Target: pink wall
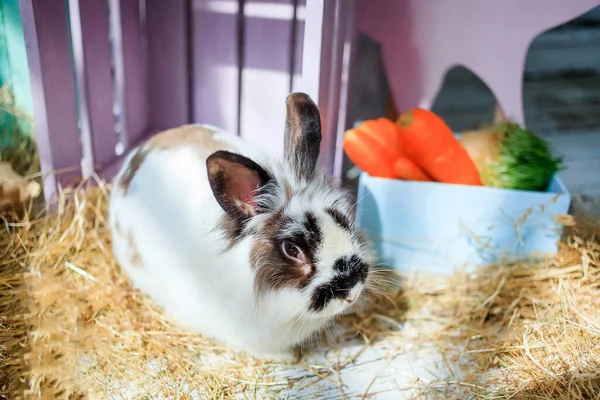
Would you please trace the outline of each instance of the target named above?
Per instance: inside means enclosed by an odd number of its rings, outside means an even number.
[[[447,70],[456,65],[462,65],[470,69],[488,85],[508,116],[521,123],[525,123],[522,106],[522,78],[527,50],[534,38],[544,31],[566,22],[600,5],[600,0],[507,0],[497,1],[463,0],[444,1],[434,0],[358,0],[358,29],[382,45],[384,61],[396,104],[400,111],[415,106],[431,108]]]

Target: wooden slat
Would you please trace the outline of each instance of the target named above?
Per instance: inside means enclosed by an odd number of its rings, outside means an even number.
[[[327,72],[330,68],[329,63],[322,65],[322,61],[327,62],[327,59],[322,60],[322,48],[327,48],[331,43],[326,40],[331,34],[330,30],[324,23],[326,8],[329,9],[334,5],[336,0],[328,2],[324,0],[306,0],[305,18],[302,57],[302,77],[300,89],[310,95],[314,101],[320,105],[322,96],[324,95],[324,89],[321,84],[321,80],[322,70]]]
[[[189,20],[190,7],[189,0],[146,0],[147,31],[150,105],[151,131],[158,131],[191,122],[191,92],[189,51],[191,42]]]
[[[26,0],[20,0],[21,13],[26,44],[32,91],[36,137],[40,159],[42,172],[45,176],[44,189],[45,198],[49,201],[56,191],[56,178],[51,172],[68,168],[76,170],[60,175],[60,181],[65,183],[72,179],[80,178],[81,149],[79,139],[78,121],[68,27],[67,5],[65,1],[55,2]]]
[[[120,111],[121,134],[119,136],[120,148],[125,152],[135,144],[147,131],[149,114],[146,60],[144,58],[142,28],[140,14],[140,5],[139,0],[109,0],[111,16],[111,32],[113,36],[113,61],[115,65],[115,79],[116,103]]]
[[[301,86],[303,53],[303,46],[305,30],[306,4],[306,0],[296,0],[295,27],[295,31],[293,35],[293,49],[294,53],[293,62],[293,67],[292,86],[290,92],[294,92],[299,90]]]
[[[321,149],[321,164],[338,178],[341,174],[341,144],[339,139],[347,125],[346,116],[346,104],[349,67],[351,45],[354,37],[354,11],[356,4],[355,0],[307,0],[302,69],[302,90],[308,93],[319,106],[321,113],[323,132],[323,139]]]
[[[255,144],[272,156],[280,156],[283,151],[283,137],[285,121],[285,99],[289,93],[292,81],[292,55],[295,51],[292,41],[294,25],[294,0],[273,0],[267,3],[261,0],[247,0],[244,7],[244,57],[242,66],[241,119],[240,136]]]
[[[344,163],[346,157],[343,148],[343,136],[346,130],[352,127],[353,123],[351,112],[353,99],[351,99],[350,94],[354,73],[354,69],[356,53],[356,0],[350,0],[348,1],[340,2],[340,12],[336,14],[340,17],[340,42],[336,49],[339,53],[338,56],[341,62],[339,66],[339,92],[336,96],[337,100],[338,98],[336,124],[334,134],[333,175],[338,178],[342,179]]]
[[[124,71],[125,77],[127,112],[128,136],[130,143],[136,142],[146,133],[149,119],[148,94],[147,77],[147,60],[144,59],[143,52],[142,25],[141,27],[139,0],[121,0],[121,12],[123,48],[123,54],[125,65]]]
[[[115,128],[117,135],[117,139],[116,152],[118,156],[122,155],[128,146],[128,137],[127,110],[124,57],[122,28],[121,27],[121,13],[120,0],[108,0],[109,10],[109,27],[111,42],[111,59],[113,70],[114,106],[116,120],[115,123]]]
[[[82,153],[81,165],[82,169],[82,175],[84,179],[89,179],[92,175],[94,171],[93,164],[94,159],[92,145],[92,136],[88,108],[87,95],[86,72],[84,56],[84,48],[82,30],[82,24],[80,16],[79,0],[68,0],[68,9],[71,45],[75,82],[76,98],[78,110],[80,138]]]
[[[194,105],[193,118],[195,122],[206,123],[218,126],[234,134],[238,134],[239,128],[239,110],[238,106],[239,98],[239,24],[238,15],[240,2],[229,0],[195,0],[193,6],[192,24],[193,56],[193,101]]]
[[[85,85],[87,89],[87,103],[93,152],[94,165],[97,170],[107,166],[115,160],[115,149],[117,138],[114,128],[115,120],[113,113],[114,97],[113,84],[111,74],[111,58],[109,38],[109,21],[108,6],[106,0],[76,0],[79,4],[83,48]]]

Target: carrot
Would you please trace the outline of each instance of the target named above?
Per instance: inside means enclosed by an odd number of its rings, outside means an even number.
[[[398,133],[398,127],[391,120],[384,118],[374,119],[365,121],[357,128],[360,132],[362,136],[369,137],[376,141],[381,148],[381,150],[389,154],[390,158],[394,159],[398,157],[402,154],[399,146]]]
[[[399,144],[407,156],[435,181],[446,183],[460,184],[481,186],[482,184],[477,168],[467,152],[455,137],[452,131],[439,116],[430,111],[419,108],[414,108],[402,114],[396,122],[399,128]]]
[[[394,172],[396,178],[405,180],[420,181],[431,181],[431,178],[420,168],[413,162],[409,159],[404,157],[399,157],[396,161],[393,168]]]
[[[372,137],[361,135],[361,132],[355,129],[349,129],[344,136],[343,147],[345,152],[355,165],[368,174],[375,177],[388,178],[394,178],[393,165],[394,160],[386,153]]]
[[[395,176],[393,168],[395,160],[401,155],[398,143],[398,129],[394,122],[384,118],[365,121],[356,128],[347,130],[344,136],[343,145],[344,150],[348,156],[354,163],[358,167],[373,177],[394,178]]]

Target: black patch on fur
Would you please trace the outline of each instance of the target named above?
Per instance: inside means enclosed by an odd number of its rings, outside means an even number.
[[[282,256],[287,259],[281,250],[281,245],[284,240],[290,241],[300,248],[306,256],[309,262],[313,267],[314,273],[314,267],[317,262],[317,252],[321,246],[322,238],[322,233],[316,217],[312,212],[306,212],[304,221],[300,224],[295,220],[289,216],[283,217],[280,229],[276,240],[278,249]],[[290,232],[290,225],[295,225],[301,228]]]
[[[291,93],[286,100],[286,125],[284,141],[284,147],[286,158],[300,177],[309,178],[312,176],[315,170],[320,150],[320,144],[322,139],[320,114],[317,106],[307,94],[301,93]]]
[[[330,215],[337,225],[348,232],[352,232],[351,224],[350,219],[343,214],[343,213],[336,209],[332,208],[328,208],[325,210],[328,215]]]
[[[369,268],[367,264],[357,255],[351,255],[351,256],[338,259],[334,264],[333,268],[340,276],[347,277],[357,277],[357,282],[364,282],[367,277]]]
[[[304,228],[306,231],[307,240],[309,248],[315,252],[321,247],[322,239],[322,231],[315,216],[312,212],[306,212],[305,217]]]
[[[350,291],[356,284],[365,282],[368,275],[369,267],[361,258],[356,255],[340,258],[335,263],[333,268],[336,273],[335,277],[329,282],[321,285],[315,289],[311,298],[311,304],[309,309],[318,312],[323,310],[330,300],[337,299],[343,299],[348,295]]]

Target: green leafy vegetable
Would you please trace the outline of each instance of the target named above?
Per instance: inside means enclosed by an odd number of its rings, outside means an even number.
[[[488,161],[481,172],[483,182],[487,186],[510,189],[522,190],[545,191],[554,175],[564,168],[562,157],[555,157],[548,143],[529,130],[525,129],[513,122],[502,122],[494,125],[491,129],[497,139],[498,149],[497,156]]]

